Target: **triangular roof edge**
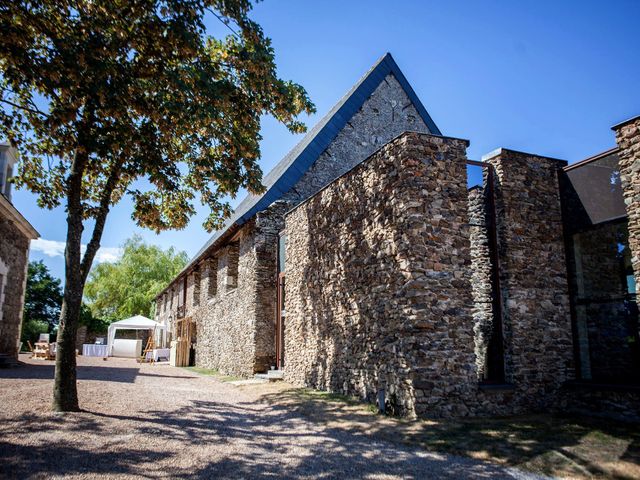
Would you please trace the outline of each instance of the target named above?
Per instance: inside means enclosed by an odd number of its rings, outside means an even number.
[[[253,216],[266,208],[290,190],[302,177],[320,155],[331,143],[352,117],[363,105],[382,81],[390,74],[394,76],[409,98],[426,125],[430,133],[441,136],[442,134],[391,55],[388,51],[371,68],[331,109],[323,118],[314,125],[301,140],[262,180],[266,190],[262,195],[248,195],[238,206],[222,228],[214,233],[176,278],[188,270],[232,227],[244,224]]]

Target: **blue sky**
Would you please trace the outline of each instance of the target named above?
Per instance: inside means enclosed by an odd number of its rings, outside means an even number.
[[[615,144],[611,125],[640,113],[640,55],[637,20],[640,16],[640,1],[443,1],[348,1],[298,2],[291,0],[267,0],[257,5],[253,16],[273,40],[280,75],[305,86],[319,113],[305,120],[310,127],[387,51],[391,53],[443,134],[471,140],[468,157],[476,159],[500,146],[576,161],[610,148]],[[117,258],[119,244],[137,232],[149,242],[185,250],[191,257],[210,236],[201,227],[206,213],[202,207],[186,229],[156,234],[136,227],[130,218],[131,203],[125,200],[112,211],[103,238],[100,260]],[[62,277],[64,264],[62,257],[65,230],[64,210],[39,211],[32,195],[25,191],[15,191],[14,204],[36,228],[44,240],[32,247],[31,258],[44,260],[56,276]],[[261,166],[266,174],[299,139],[270,119],[264,119]],[[225,29],[213,18],[209,30],[217,35]]]

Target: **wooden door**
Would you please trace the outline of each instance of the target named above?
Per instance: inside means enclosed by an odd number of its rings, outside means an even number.
[[[191,351],[192,335],[195,325],[189,317],[178,321],[177,326],[176,355],[175,366],[182,367],[189,366],[190,352]]]

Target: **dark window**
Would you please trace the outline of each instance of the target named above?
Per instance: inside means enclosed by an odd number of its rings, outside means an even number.
[[[210,299],[215,297],[217,292],[217,276],[218,258],[209,258],[207,268],[208,281],[207,290],[208,288],[207,298]]]
[[[239,242],[235,242],[230,244],[228,250],[226,282],[226,290],[229,291],[234,290],[238,285],[238,277],[239,255]]]
[[[285,272],[285,251],[286,239],[286,235],[282,234],[279,236],[278,247],[278,272]]]
[[[193,273],[193,306],[199,306],[200,302],[201,282],[201,276],[199,267],[196,268]]]
[[[628,238],[628,225],[620,182],[617,153],[612,151],[567,168],[560,178],[570,286],[574,345],[578,379],[596,382],[634,384],[640,383],[640,339],[638,333],[638,312],[635,281],[633,275]]]
[[[619,383],[638,383],[640,379],[640,339],[638,335],[638,313],[631,261],[631,255],[628,244],[627,221],[609,222],[572,235],[570,239],[569,258],[574,326],[579,368],[579,377],[584,380]]]

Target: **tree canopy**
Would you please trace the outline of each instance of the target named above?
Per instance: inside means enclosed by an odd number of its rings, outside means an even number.
[[[57,327],[62,301],[62,294],[61,281],[51,275],[45,264],[41,261],[30,261],[28,267],[23,318],[23,322],[39,321],[47,324],[48,331],[52,331]]]
[[[122,257],[116,262],[99,264],[92,269],[85,287],[85,299],[94,316],[111,322],[139,314],[153,318],[153,303],[156,296],[187,264],[188,258],[186,252],[178,252],[173,248],[163,250],[157,246],[146,244],[138,235],[124,242]]]
[[[227,198],[243,187],[254,194],[263,190],[259,165],[260,116],[270,114],[294,133],[305,130],[298,116],[315,110],[302,86],[278,77],[272,44],[251,16],[252,0],[0,0],[0,133],[19,149],[20,159],[15,184],[37,194],[40,207],[51,208],[64,204],[66,213],[65,286],[59,325],[53,407],[57,410],[77,410],[75,339],[81,309],[84,286],[100,243],[109,211],[125,194],[133,200],[132,218],[138,225],[158,231],[186,226],[198,200],[211,209],[204,228],[218,228],[231,211]],[[207,34],[206,19],[222,22],[231,33],[222,39]],[[87,249],[82,255],[82,235],[89,225]]]
[[[62,300],[62,294],[61,281],[51,275],[45,264],[41,261],[31,261],[28,265],[22,328],[21,333],[21,341],[35,343],[38,339],[40,334],[53,332],[57,328]]]

